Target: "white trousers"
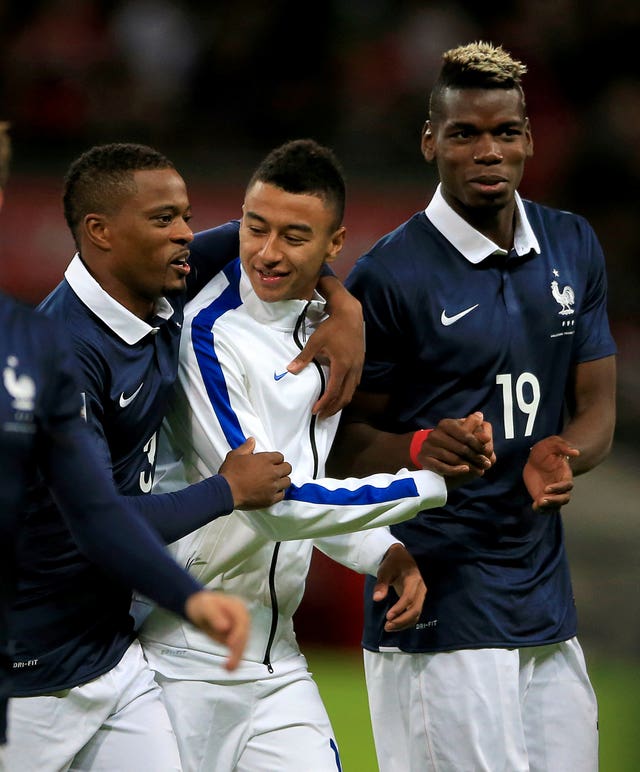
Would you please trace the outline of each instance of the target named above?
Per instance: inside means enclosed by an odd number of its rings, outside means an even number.
[[[204,681],[167,679],[157,673],[156,677],[163,690],[165,700],[178,740],[184,772],[336,772],[341,769],[337,746],[330,722],[316,685],[305,666],[282,675],[247,681]]]
[[[158,686],[137,642],[135,642],[112,670],[86,684],[44,696],[13,698],[9,701],[8,740],[5,759],[7,772],[58,772],[91,770],[95,772],[177,772],[181,770],[176,739]]]
[[[422,654],[364,652],[365,673],[379,772],[597,772],[598,762],[597,702],[587,674],[582,651],[576,638],[559,644],[519,649],[484,649]]]

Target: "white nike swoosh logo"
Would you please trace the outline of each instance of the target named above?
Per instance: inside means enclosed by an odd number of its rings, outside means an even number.
[[[448,317],[444,308],[441,315],[441,321],[442,325],[446,326],[450,326],[475,309],[480,305],[477,304],[464,310],[453,316]]]
[[[119,403],[120,407],[123,408],[129,405],[137,396],[142,388],[144,382],[142,382],[135,392],[126,398],[124,392],[120,394]]]

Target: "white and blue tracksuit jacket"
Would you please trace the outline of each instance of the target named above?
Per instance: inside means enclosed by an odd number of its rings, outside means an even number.
[[[442,478],[428,471],[402,471],[396,475],[378,474],[361,479],[335,479],[323,477],[325,462],[337,428],[338,416],[318,420],[310,411],[324,388],[326,370],[315,362],[296,376],[287,372],[286,366],[300,351],[306,337],[324,317],[324,302],[318,295],[311,301],[292,300],[266,304],[256,296],[238,260],[210,282],[186,307],[180,354],[179,384],[161,443],[160,467],[165,469],[161,491],[186,485],[217,472],[227,453],[252,435],[256,440],[256,451],[280,450],[292,465],[291,484],[283,501],[265,510],[240,512],[215,520],[170,547],[178,560],[208,587],[244,597],[252,615],[252,629],[242,665],[232,677],[264,677],[279,660],[299,653],[291,619],[301,601],[314,545],[337,561],[361,573],[376,574],[378,564],[389,546],[396,541],[383,526],[413,517],[420,510],[445,504],[446,488]],[[225,648],[174,616],[156,608],[140,631],[151,666],[168,677],[207,679],[207,653],[225,657]]]

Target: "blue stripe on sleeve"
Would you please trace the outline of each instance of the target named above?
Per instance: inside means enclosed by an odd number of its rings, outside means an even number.
[[[347,506],[364,505],[373,505],[403,498],[416,498],[419,494],[413,477],[408,477],[395,480],[385,487],[377,487],[370,484],[363,485],[353,490],[345,488],[329,489],[315,483],[306,483],[301,486],[291,485],[285,493],[285,499],[325,505]]]
[[[236,415],[232,408],[224,375],[215,350],[215,335],[212,329],[217,319],[225,313],[241,305],[239,290],[240,268],[240,260],[238,259],[228,265],[223,272],[229,281],[229,285],[214,301],[195,316],[191,325],[191,342],[211,405],[218,419],[227,441],[231,448],[236,448],[246,440]]]

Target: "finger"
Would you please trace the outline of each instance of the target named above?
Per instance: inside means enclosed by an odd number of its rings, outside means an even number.
[[[410,602],[401,599],[388,610],[385,623],[385,630],[390,631],[405,629],[414,626],[417,622],[419,618],[422,605],[422,602],[417,603],[415,596]]]
[[[334,398],[323,404],[324,395],[316,404],[313,409],[320,418],[328,418],[344,408],[350,403],[357,387],[360,381],[359,372],[351,369],[343,379],[339,386]]]
[[[276,466],[282,465],[286,463],[283,454],[279,451],[262,451],[256,454],[256,458],[260,457],[264,458],[266,462]]]
[[[378,579],[374,587],[372,597],[374,601],[382,601],[387,597],[390,584],[382,580]]]
[[[461,421],[463,422],[460,424],[461,428],[468,432],[473,433],[482,426],[483,420],[484,418],[482,412],[474,412]]]
[[[278,479],[277,483],[278,487],[278,492],[281,492],[283,497],[285,492],[291,485],[291,479],[287,476],[283,476]]]
[[[344,401],[344,393],[346,382],[346,369],[332,366],[329,372],[329,376],[324,394],[320,398],[314,405],[312,409],[312,413],[324,418],[328,418],[340,410],[349,400]],[[353,391],[349,398],[353,395]]]
[[[544,495],[558,495],[567,493],[573,490],[574,486],[572,480],[564,480],[548,485],[544,490]]]
[[[533,507],[534,510],[541,510],[543,511],[553,509],[554,511],[563,506],[569,503],[571,498],[570,494],[563,494],[553,496],[545,495],[534,502]]]
[[[232,630],[227,637],[226,644],[229,649],[229,653],[225,665],[226,670],[232,670],[236,669],[240,662],[248,638],[249,624],[242,616],[240,619],[236,619],[234,624]]]
[[[443,476],[457,476],[468,473],[470,470],[469,464],[450,464],[431,457],[424,462],[428,465],[424,467]]]
[[[394,619],[386,621],[384,626],[385,632],[395,632],[411,628],[415,626],[419,620],[419,614],[412,610],[408,610]]]
[[[273,473],[279,479],[288,479],[291,473],[292,469],[291,465],[287,462],[283,462],[274,465],[272,469]]]
[[[459,427],[452,428],[451,432],[445,432],[439,429],[434,429],[425,442],[431,455],[436,453],[442,460],[446,460],[450,463],[455,463],[456,459],[462,458],[472,460],[484,455],[485,443],[471,433],[465,431],[461,432]]]

